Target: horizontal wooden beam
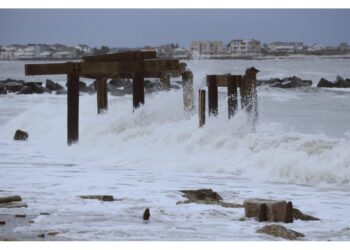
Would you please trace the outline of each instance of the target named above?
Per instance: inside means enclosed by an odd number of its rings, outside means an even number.
[[[134,61],[110,62],[91,62],[69,63],[40,64],[29,64],[25,65],[25,75],[44,75],[67,74],[72,71],[74,67],[78,67],[78,72],[80,76],[93,76],[104,77],[108,78],[118,74],[131,74],[136,71],[143,71],[146,75],[159,77],[161,71],[165,71],[180,70],[180,62],[176,59],[154,59],[156,60]]]
[[[104,62],[121,61],[125,61],[149,59],[155,59],[156,57],[156,51],[125,51],[127,52],[123,52],[108,54],[101,55],[87,56],[83,57],[84,62]]]
[[[48,64],[26,64],[25,67],[25,75],[50,75],[63,74],[67,74],[72,71],[74,67],[72,63],[52,63]]]
[[[228,78],[234,76],[238,76],[236,75],[215,75],[216,77],[216,81],[217,87],[227,87],[228,83]],[[207,81],[207,86],[209,86],[208,83]]]

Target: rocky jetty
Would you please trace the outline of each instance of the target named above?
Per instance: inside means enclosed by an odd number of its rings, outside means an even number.
[[[263,80],[257,80],[257,85],[260,86],[267,86],[281,88],[291,88],[308,87],[312,86],[312,81],[310,80],[304,80],[298,77],[294,76],[292,77],[286,77],[281,79],[279,78],[274,78]]]
[[[350,88],[350,79],[344,79],[343,77],[339,76],[337,76],[335,81],[332,82],[324,78],[321,78],[321,79],[317,85],[317,87],[324,88]]]

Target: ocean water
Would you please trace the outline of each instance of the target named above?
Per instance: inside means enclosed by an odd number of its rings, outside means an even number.
[[[146,95],[145,106],[132,113],[132,96],[118,97],[109,96],[109,111],[103,115],[96,115],[96,95],[82,94],[80,100],[80,142],[70,147],[66,145],[66,96],[46,95],[10,95],[0,96],[0,195],[20,194],[30,207],[23,209],[10,209],[7,213],[26,213],[36,215],[42,212],[50,212],[50,216],[39,216],[33,223],[16,229],[21,232],[57,231],[68,240],[281,240],[269,236],[255,233],[256,229],[266,225],[253,220],[239,221],[244,215],[244,209],[223,208],[219,206],[194,204],[176,205],[177,201],[183,200],[179,191],[183,189],[211,188],[221,194],[225,201],[240,203],[252,197],[291,200],[296,208],[317,217],[322,221],[296,221],[285,226],[307,235],[301,240],[350,240],[350,220],[347,216],[350,204],[348,193],[350,188],[350,91],[338,89],[319,89],[315,87],[298,89],[278,89],[266,87],[258,87],[259,119],[255,133],[250,129],[245,112],[240,112],[231,120],[227,120],[227,100],[225,88],[219,88],[219,117],[208,118],[204,128],[198,128],[198,117],[196,112],[189,114],[183,111],[182,89]],[[258,78],[284,77],[296,75],[304,79],[312,79],[314,87],[322,77],[333,81],[337,75],[350,78],[350,59],[330,59],[304,58],[278,60],[186,61],[194,76],[195,102],[197,106],[197,89],[205,87],[205,75],[227,73],[242,74],[246,67],[253,66],[260,70]],[[46,80],[46,76],[24,77],[24,62],[0,62],[0,79],[12,78],[30,80]],[[110,203],[80,199],[78,195],[110,194],[121,200]],[[30,134],[28,142],[16,142],[12,140],[15,129],[27,130]],[[142,222],[142,213],[147,206],[151,211],[151,220],[147,223]],[[64,84],[65,76],[47,77]]]

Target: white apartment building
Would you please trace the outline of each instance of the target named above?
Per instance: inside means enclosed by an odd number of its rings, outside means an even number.
[[[205,55],[220,55],[225,53],[225,47],[222,41],[210,41],[206,40],[208,41],[192,41],[191,46],[191,50],[192,54]]]
[[[282,53],[288,53],[286,54],[293,53],[297,53],[302,51],[304,46],[302,42],[273,42],[275,43],[271,43],[267,44],[267,49],[269,52]]]
[[[318,44],[313,44],[307,48],[307,51],[311,52],[324,50],[325,48],[325,46]]]
[[[229,42],[227,46],[227,52],[232,56],[255,56],[260,55],[261,51],[261,42],[253,39],[251,40],[247,40],[237,39]]]

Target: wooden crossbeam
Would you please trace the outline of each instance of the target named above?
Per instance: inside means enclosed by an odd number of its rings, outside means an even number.
[[[84,62],[99,62],[124,61],[138,60],[149,59],[155,59],[156,57],[156,51],[125,51],[127,52],[123,52],[108,54],[101,55],[87,56],[83,57]]]
[[[40,64],[25,64],[25,75],[44,75],[67,74],[74,69],[74,64],[77,65],[79,74],[80,76],[89,75],[95,76],[96,75],[101,76],[108,77],[112,75],[123,73],[131,73],[137,71],[143,71],[147,75],[158,74],[162,71],[173,70],[180,70],[180,62],[176,59],[153,59],[155,60],[135,61],[107,62],[94,62],[66,63]]]

